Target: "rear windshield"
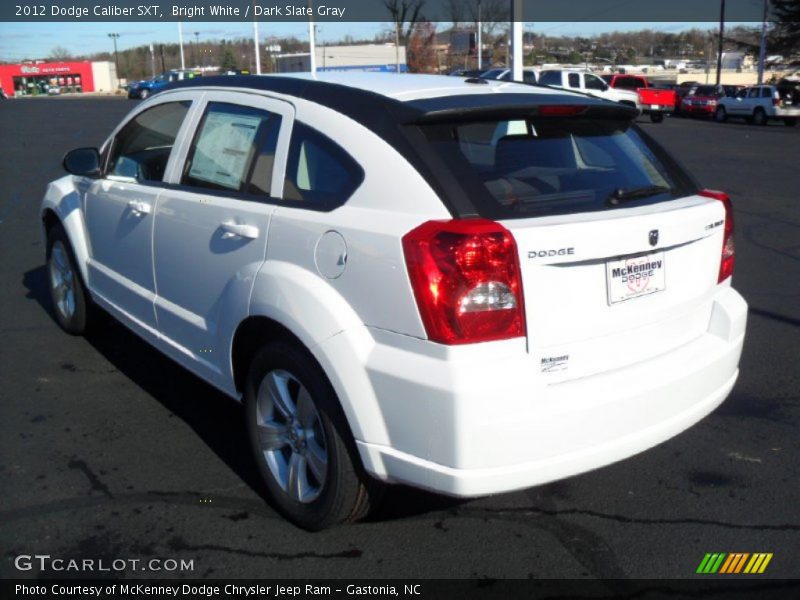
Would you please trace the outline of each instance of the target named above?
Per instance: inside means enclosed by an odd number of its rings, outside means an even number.
[[[696,191],[695,183],[659,147],[628,121],[604,120],[585,118],[532,118],[534,119],[494,120],[427,125],[423,128],[432,145],[465,186],[482,189],[484,193],[475,195],[475,200],[482,198],[479,212],[486,218],[508,218],[595,211],[660,202],[688,195]]]
[[[694,92],[694,96],[713,96],[722,95],[719,89],[715,86],[698,86]]]

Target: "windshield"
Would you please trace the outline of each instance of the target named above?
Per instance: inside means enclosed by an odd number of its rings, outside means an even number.
[[[629,196],[636,201],[625,201],[625,206],[653,203],[691,194],[696,188],[688,177],[650,140],[629,122],[580,118],[533,118],[527,119],[451,123],[425,126],[427,137],[466,185],[482,186],[487,193],[483,216],[490,218],[510,218],[542,214],[559,214],[610,209],[617,205],[611,201],[614,197]],[[629,193],[644,188],[658,191],[648,194]]]

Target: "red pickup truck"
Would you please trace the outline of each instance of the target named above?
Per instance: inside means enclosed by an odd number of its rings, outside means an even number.
[[[651,86],[646,78],[639,75],[615,74],[613,75],[606,75],[602,77],[610,87],[636,91],[639,95],[641,105],[644,113],[649,115],[652,123],[660,123],[663,119],[665,113],[673,112],[676,104],[676,95],[675,90],[655,88]]]

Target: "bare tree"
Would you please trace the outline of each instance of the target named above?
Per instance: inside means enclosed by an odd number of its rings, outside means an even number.
[[[466,6],[464,0],[446,0],[446,10],[454,29],[458,29],[460,25],[468,20],[469,14]]]
[[[419,21],[424,20],[421,12],[426,0],[384,0],[384,4],[391,16],[391,20],[395,25],[399,44],[407,46],[415,25]]]
[[[468,0],[460,3],[463,5],[469,17],[470,21],[476,24],[480,20],[483,28],[483,32],[488,36],[492,36],[497,28],[502,23],[507,25],[510,18],[509,5],[509,0]]]
[[[61,46],[54,46],[51,50],[49,58],[59,61],[63,61],[72,58],[72,53],[67,49]]]

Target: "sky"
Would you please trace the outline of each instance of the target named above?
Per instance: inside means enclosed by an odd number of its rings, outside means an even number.
[[[0,22],[0,60],[15,61],[31,58],[47,59],[54,47],[59,46],[74,54],[84,55],[113,50],[113,44],[108,33],[119,33],[118,50],[152,43],[178,43],[178,27],[176,22],[144,22],[20,23]],[[662,22],[656,23],[560,22],[526,23],[525,30],[547,35],[589,36],[611,31],[633,31],[647,28],[673,33],[692,28],[715,29],[719,24],[706,22],[692,23],[683,22],[675,23]],[[252,21],[242,22],[195,22],[183,24],[185,46],[196,39],[207,40],[224,38],[253,37]],[[389,23],[362,22],[321,23],[317,25],[317,43],[334,43],[349,35],[357,39],[372,39],[377,33],[390,28]],[[294,36],[302,40],[308,39],[308,27],[306,23],[271,23],[261,22],[260,27],[260,38]],[[450,24],[440,24],[442,30]],[[733,26],[743,23],[727,23]]]

